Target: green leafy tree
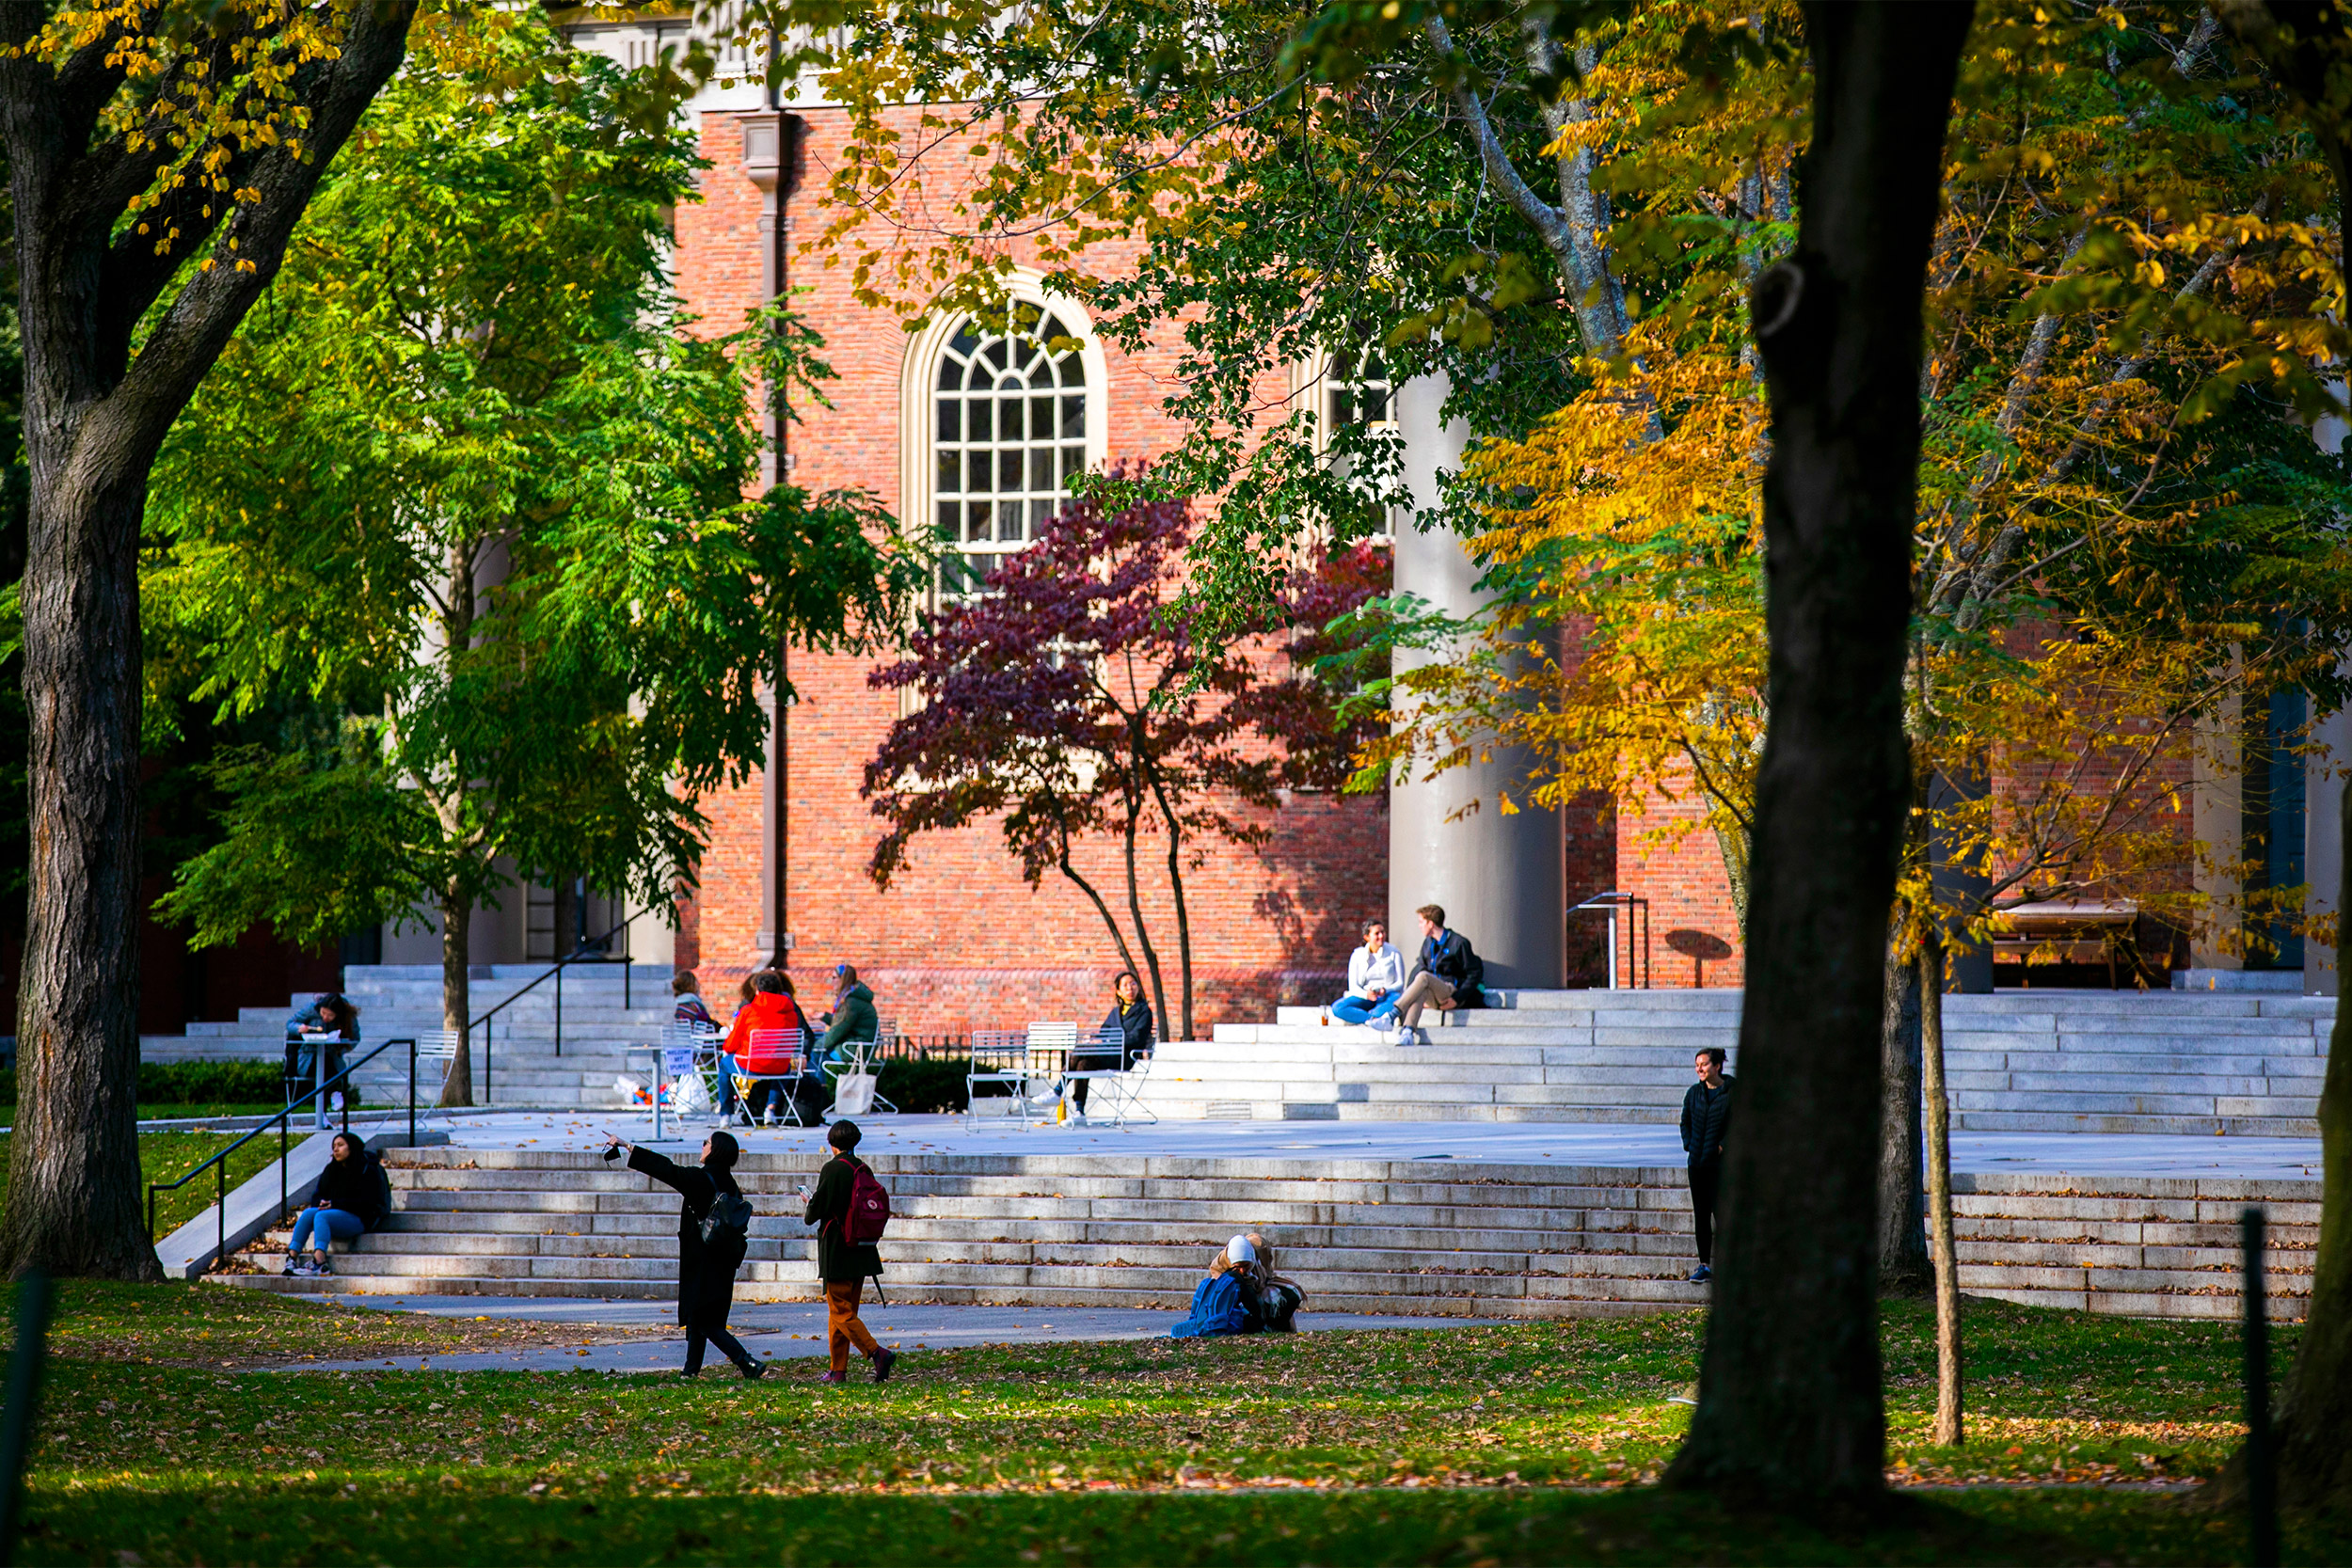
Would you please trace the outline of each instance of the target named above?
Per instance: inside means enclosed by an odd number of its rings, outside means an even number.
[[[468,913],[514,879],[578,876],[653,903],[692,874],[704,835],[695,798],[760,760],[786,646],[863,647],[899,626],[925,569],[870,498],[775,488],[747,502],[758,454],[753,388],[808,396],[825,374],[808,332],[774,312],[717,339],[693,335],[662,280],[667,211],[692,194],[691,134],[628,112],[643,86],[600,58],[564,49],[544,20],[511,12],[432,36],[381,103],[296,237],[283,275],[218,365],[158,465],[146,590],[160,625],[158,658],[186,665],[197,695],[239,711],[295,690],[345,714],[339,729],[298,750],[232,752],[214,770],[229,798],[223,842],[187,863],[161,908],[219,943],[258,920],[307,943],[377,921],[439,917],[445,1025],[462,1039],[443,1102],[470,1103]]]

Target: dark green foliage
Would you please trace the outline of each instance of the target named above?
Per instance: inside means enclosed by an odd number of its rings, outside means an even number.
[[[274,1104],[282,1102],[281,1063],[265,1061],[199,1061],[191,1062],[142,1062],[139,1067],[137,1098],[142,1103],[201,1104]],[[14,1068],[0,1069],[0,1103],[14,1104],[17,1100],[17,1073]]]

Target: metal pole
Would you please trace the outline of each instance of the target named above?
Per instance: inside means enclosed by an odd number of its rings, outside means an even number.
[[[215,1162],[216,1179],[216,1255],[215,1267],[225,1268],[226,1259],[225,1224],[226,1190],[226,1160],[222,1159]]]
[[[554,1055],[560,1059],[561,1053],[563,1027],[563,1001],[564,967],[560,962],[555,971],[554,1026]]]
[[[1617,966],[1618,921],[1616,907],[1613,903],[1606,911],[1608,953],[1606,961],[1607,967],[1607,989],[1613,990],[1619,989]]]
[[[2256,1568],[2275,1568],[2280,1560],[2276,1504],[2276,1481],[2270,1421],[2265,1253],[2265,1210],[2251,1205],[2242,1211],[2244,1371],[2248,1435],[2245,1452],[2252,1565]]]
[[[655,1064],[653,1103],[654,1124],[654,1141],[658,1143],[662,1139],[663,1129],[662,1123],[664,1053],[658,1045],[653,1052]]]
[[[314,1077],[313,1108],[315,1131],[323,1132],[328,1128],[325,1090],[326,1077],[326,1047],[324,1039],[313,1040],[314,1061]]]
[[[485,1017],[484,1023],[485,1035],[484,1063],[484,1098],[485,1105],[494,1099],[492,1084],[492,1062],[494,1039],[494,1020]]]
[[[280,1218],[287,1217],[290,1198],[288,1167],[290,1153],[290,1140],[289,1117],[282,1112],[278,1121],[280,1132],[280,1159],[278,1163],[281,1187]]]
[[[418,1042],[411,1038],[409,1042],[408,1081],[408,1146],[413,1148],[416,1145],[417,1077]]]
[[[0,1557],[11,1564],[18,1560],[23,1475],[36,1426],[35,1418],[52,1302],[52,1285],[47,1274],[37,1269],[28,1272],[19,1282],[15,1345],[8,1364],[5,1409],[0,1411]]]

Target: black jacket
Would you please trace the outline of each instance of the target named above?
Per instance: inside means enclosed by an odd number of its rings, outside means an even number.
[[[1461,933],[1448,929],[1438,938],[1424,938],[1412,973],[1428,972],[1448,982],[1454,987],[1454,1002],[1457,1007],[1473,1008],[1483,1007],[1483,964]]]
[[[351,1161],[329,1160],[319,1179],[313,1203],[320,1207],[330,1207],[358,1214],[367,1230],[375,1230],[385,1217],[375,1179],[365,1152]]]
[[[824,1165],[804,1212],[804,1223],[819,1227],[817,1243],[817,1258],[820,1280],[826,1284],[842,1283],[878,1276],[883,1272],[875,1244],[851,1245],[843,1234],[843,1222],[850,1207],[854,1169],[864,1164],[850,1156],[837,1155]]]
[[[1116,1006],[1107,1014],[1101,1027],[1105,1038],[1112,1030],[1118,1030],[1123,1037],[1122,1068],[1132,1068],[1137,1057],[1150,1053],[1153,1049],[1154,1033],[1152,1010],[1146,1002],[1139,998],[1133,1006],[1123,1009]]]
[[[1721,1157],[1730,1120],[1733,1080],[1726,1074],[1721,1089],[1710,1092],[1703,1083],[1694,1083],[1686,1094],[1680,1119],[1680,1136],[1691,1164],[1694,1166]]]
[[[679,1165],[652,1151],[632,1146],[628,1164],[680,1194],[678,1321],[682,1326],[724,1327],[731,1306],[735,1274],[744,1256],[741,1243],[716,1251],[704,1245],[698,1224],[721,1189],[740,1196],[731,1173],[702,1166]]]

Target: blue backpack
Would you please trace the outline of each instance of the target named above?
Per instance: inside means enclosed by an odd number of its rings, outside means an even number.
[[[1197,1288],[1187,1319],[1171,1327],[1170,1338],[1187,1338],[1243,1333],[1248,1325],[1248,1313],[1244,1303],[1237,1275],[1230,1273],[1203,1278]]]

